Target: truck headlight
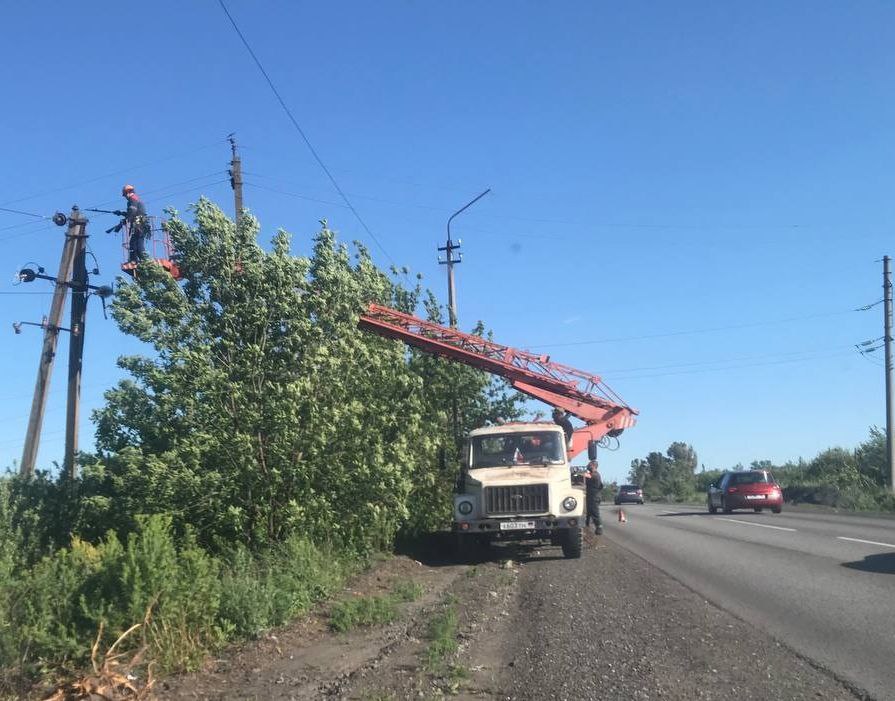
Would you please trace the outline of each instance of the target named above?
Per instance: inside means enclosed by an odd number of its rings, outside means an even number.
[[[460,501],[457,508],[460,514],[464,515],[468,515],[472,512],[473,508],[472,502],[468,501]]]
[[[577,499],[573,497],[567,497],[562,501],[562,506],[565,511],[570,511],[574,510],[577,506]]]

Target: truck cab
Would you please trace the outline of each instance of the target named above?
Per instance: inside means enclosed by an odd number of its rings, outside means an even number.
[[[561,426],[548,422],[524,422],[475,429],[468,436],[462,469],[454,499],[453,529],[458,550],[462,551],[474,543],[489,543],[496,540],[547,540],[561,547],[566,558],[577,558],[581,556],[585,497],[583,484],[572,476],[565,434]]]

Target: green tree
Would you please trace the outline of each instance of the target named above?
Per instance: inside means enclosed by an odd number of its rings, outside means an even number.
[[[838,487],[859,486],[867,486],[871,481],[859,472],[856,459],[855,453],[839,447],[834,447],[821,452],[809,463],[806,472],[807,478],[823,484],[834,485]]]
[[[358,331],[357,318],[371,300],[412,312],[420,301],[422,288],[404,289],[375,267],[366,249],[356,243],[353,254],[323,222],[309,258],[292,256],[289,235],[278,231],[268,252],[257,244],[258,222],[246,215],[238,228],[207,200],[196,205],[194,227],[175,217],[168,224],[183,279],[179,284],[152,262],[141,264],[135,282],[120,286],[112,313],[122,330],[152,346],[154,354],[122,357],[118,363],[131,375],[106,394],[106,406],[96,412],[98,454],[84,463],[78,531],[90,530],[90,522],[132,531],[137,514],[170,513],[176,533],[192,527],[202,543],[220,546],[240,541],[256,548],[282,540],[292,532],[361,549],[386,546],[400,525],[428,526],[449,511],[452,476],[438,470],[438,455],[446,451],[456,463],[458,440],[451,427],[451,406],[457,404],[461,432],[504,411],[512,413],[514,396],[484,373],[407,351],[398,343]],[[430,316],[439,312],[432,296],[425,301]]]
[[[256,545],[278,541],[298,529],[317,538],[366,545],[379,537],[387,538],[403,517],[414,453],[411,446],[431,440],[422,427],[418,381],[408,372],[401,347],[358,333],[355,320],[368,299],[390,302],[395,287],[373,265],[365,249],[358,249],[355,263],[326,226],[317,234],[310,259],[290,255],[288,234],[280,230],[267,253],[256,243],[257,223],[245,216],[239,230],[215,207],[203,199],[197,206],[195,228],[176,218],[168,224],[184,280],[180,285],[151,262],[140,266],[136,283],[121,286],[112,313],[122,330],[153,346],[155,355],[122,357],[119,362],[133,376],[106,394],[107,405],[96,413],[99,459],[87,468],[88,478],[102,471],[116,522],[140,513],[169,512],[180,525],[193,524],[203,541],[245,542]]]
[[[855,455],[856,465],[858,472],[873,484],[882,487],[888,484],[890,478],[886,452],[886,436],[884,430],[874,426],[870,428],[870,437],[859,445]]]
[[[692,497],[695,489],[694,473],[698,464],[697,454],[691,445],[681,442],[673,442],[664,453],[650,452],[645,459],[636,459],[632,462],[628,477],[631,482],[642,486],[646,496],[653,499],[658,498],[684,499]]]

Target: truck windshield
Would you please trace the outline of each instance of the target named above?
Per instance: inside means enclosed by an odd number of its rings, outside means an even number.
[[[532,432],[485,435],[472,438],[472,468],[559,463],[563,462],[562,444],[559,434],[554,431],[534,431]]]

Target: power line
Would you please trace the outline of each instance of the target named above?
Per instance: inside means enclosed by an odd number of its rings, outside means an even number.
[[[146,191],[141,191],[141,196],[153,195],[178,186],[192,183],[209,178],[221,175],[226,174],[226,170],[218,170],[211,173],[181,181]],[[94,208],[101,207],[119,201],[115,198],[93,205]],[[216,181],[213,183],[209,183],[197,186],[200,188],[216,184],[221,181]],[[172,193],[167,193],[161,197],[167,197],[172,196]]]
[[[42,227],[46,228],[54,226],[47,221],[33,221],[33,220],[6,227],[0,228],[0,232],[27,227],[31,227],[31,231],[25,231],[1,238],[0,241],[4,241],[37,231]]]
[[[745,356],[688,362],[608,370],[603,371],[600,375],[615,375],[623,373],[630,373],[654,370],[700,367],[704,366],[719,365],[776,358],[810,359],[819,353],[844,352],[851,349],[845,346],[835,346],[831,347],[820,348]]]
[[[724,367],[683,370],[678,372],[658,373],[643,375],[628,376],[620,379],[624,381],[665,377],[679,375],[699,374],[709,372],[736,370],[785,364],[808,362],[852,355],[853,351],[843,351],[839,352],[804,358],[793,358],[774,361],[751,363],[739,365],[733,365]]]
[[[47,223],[44,221],[28,221],[5,227],[0,227],[0,232],[26,227],[38,227],[28,231],[24,231],[4,237],[0,238],[0,242],[9,240],[37,232],[41,226]],[[174,183],[152,190],[146,191],[143,195],[155,194],[180,185],[187,184],[225,173],[227,171],[220,170],[212,173],[187,180]],[[197,186],[163,194],[161,197],[167,198],[201,189],[207,187],[211,187],[228,181],[226,177],[208,183],[204,183]],[[92,207],[100,207],[113,203],[118,200],[108,200],[94,205]],[[43,219],[50,220],[49,216]]]
[[[784,318],[775,320],[770,320],[698,329],[685,330],[635,336],[556,343],[550,343],[524,346],[529,349],[544,348],[565,347],[644,340],[710,333],[730,330],[734,330],[789,323],[793,322],[851,314],[855,310],[849,310]]]
[[[626,222],[617,223],[590,221],[585,223],[562,220],[551,220],[490,212],[478,214],[481,217],[496,220],[507,220],[541,224],[545,223],[566,225],[586,229],[634,230],[645,229],[663,230],[684,229],[761,229],[806,228],[806,225],[790,224],[751,225],[711,224],[637,223]],[[425,204],[417,202],[401,201],[353,192],[347,194],[355,200],[363,200],[391,207],[412,208],[425,211],[448,213],[454,211],[449,207]],[[515,230],[511,232],[498,232],[473,226],[463,225],[466,230],[498,237],[548,239],[553,240],[562,239],[573,240],[573,237],[559,235],[555,233],[545,234],[521,233]],[[280,177],[271,176],[254,171],[243,171],[243,174],[284,184],[289,186],[306,187],[306,185]],[[284,191],[255,183],[253,186],[286,195],[327,204],[335,204],[304,195]]]
[[[49,219],[50,217],[43,215],[10,208],[0,207],[0,211],[27,216],[34,217],[41,219]]]
[[[284,191],[255,183],[244,181],[244,185],[258,189],[272,192],[312,202],[343,208],[347,207],[344,204],[320,199],[307,196],[296,193]]]
[[[217,146],[227,140],[223,138],[196,148],[181,152],[153,161],[115,170],[99,176],[93,177],[68,185],[7,201],[0,203],[0,206],[22,202],[55,193],[80,187],[84,185],[100,181],[110,177],[124,174],[163,163],[190,155],[199,151]]]
[[[337,192],[365,231],[394,267],[398,266],[364,221],[321,158],[305,133],[288,107],[258,58],[227,8],[223,0],[218,0],[219,4],[268,84],[286,114],[318,164],[326,175]]]

